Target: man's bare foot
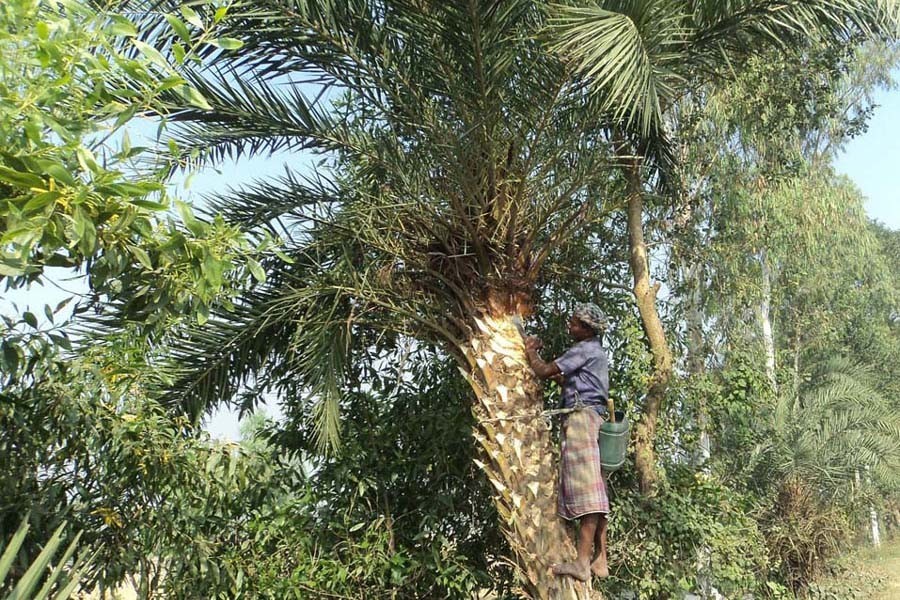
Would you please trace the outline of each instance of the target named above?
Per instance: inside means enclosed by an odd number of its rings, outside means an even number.
[[[609,576],[608,564],[605,556],[598,556],[591,564],[591,571],[593,575],[599,578],[605,578]]]
[[[561,563],[553,565],[552,570],[554,574],[559,576],[564,575],[570,576],[580,581],[587,581],[590,579],[591,569],[589,565],[576,562],[572,562],[568,563]]]

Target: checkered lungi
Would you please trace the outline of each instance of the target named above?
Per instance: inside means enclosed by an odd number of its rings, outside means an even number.
[[[559,470],[558,515],[565,519],[570,520],[592,513],[609,513],[609,505],[606,487],[601,471],[598,435],[603,419],[594,409],[581,409],[568,414],[563,423],[562,431]]]

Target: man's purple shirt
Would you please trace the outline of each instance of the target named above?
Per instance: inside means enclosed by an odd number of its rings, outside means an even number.
[[[606,406],[609,390],[608,363],[608,354],[597,336],[578,342],[554,361],[564,377],[562,404],[564,408],[574,407],[577,398],[584,404]]]

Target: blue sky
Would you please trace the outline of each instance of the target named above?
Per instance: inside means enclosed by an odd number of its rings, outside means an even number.
[[[857,184],[867,198],[866,207],[869,216],[894,229],[900,229],[900,90],[896,89],[888,91],[881,91],[874,96],[878,105],[865,133],[851,141],[836,162],[836,167],[838,171],[847,175]]]

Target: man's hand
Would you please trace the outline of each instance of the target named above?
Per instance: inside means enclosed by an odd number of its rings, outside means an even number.
[[[543,343],[540,339],[535,336],[529,336],[525,338],[525,344],[526,350],[533,351],[539,350],[543,347]]]
[[[533,336],[529,336],[525,338],[526,357],[531,367],[539,378],[543,379],[547,379],[561,374],[558,367],[554,362],[544,362],[538,354],[537,351],[543,347],[543,344],[539,338]]]

